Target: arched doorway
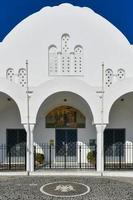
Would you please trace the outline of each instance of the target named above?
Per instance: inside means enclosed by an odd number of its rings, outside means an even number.
[[[55,132],[55,151],[56,161],[58,160],[62,160],[66,159],[66,161],[76,161],[76,155],[77,135],[77,129],[80,128],[85,128],[86,124],[85,120],[86,120],[84,115],[78,110],[73,107],[68,106],[64,105],[65,106],[60,106],[54,109],[49,113],[47,114],[46,119],[46,128],[50,128],[52,127],[56,129]],[[66,156],[63,155],[67,154],[66,155]]]
[[[0,92],[0,171],[17,170],[26,170],[26,132],[21,123],[20,112],[18,107],[16,103],[13,98],[6,94],[2,92]]]
[[[41,106],[38,113],[37,118],[37,122],[34,131],[34,142],[36,154],[35,161],[36,169],[41,168],[82,168],[87,169],[85,168],[96,169],[96,144],[95,146],[96,138],[96,131],[94,125],[92,124],[93,118],[89,105],[85,101],[82,97],[74,93],[70,92],[59,92],[52,95],[45,100]],[[37,157],[42,157],[42,164],[38,164]]]
[[[133,105],[132,107],[133,99],[133,92],[130,92],[119,97],[114,103],[111,108],[109,118],[109,123],[106,128],[104,132],[104,140],[105,164],[105,169],[133,169],[133,136],[132,132],[133,128]]]

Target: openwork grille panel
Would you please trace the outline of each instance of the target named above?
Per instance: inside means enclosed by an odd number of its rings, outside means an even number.
[[[15,79],[14,69],[13,68],[9,68],[8,70],[7,68],[6,77],[7,79],[12,82],[12,81],[16,80]]]
[[[80,76],[78,75],[83,75],[83,48],[81,45],[77,45],[74,47],[74,51],[71,51],[70,44],[70,38],[69,34],[66,33],[62,35],[61,40],[61,51],[57,51],[57,49],[56,45],[50,45],[48,49],[49,67],[49,75],[53,76],[56,75],[75,75]]]
[[[21,68],[18,73],[19,80],[19,84],[23,87],[27,86],[26,85],[26,69],[22,68]]]

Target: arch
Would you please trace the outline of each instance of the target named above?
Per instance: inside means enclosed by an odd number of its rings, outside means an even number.
[[[10,81],[14,81],[14,69],[12,68],[8,68],[6,72],[6,78]]]
[[[83,52],[83,48],[82,45],[76,45],[74,49],[74,52],[80,54],[84,53]]]
[[[127,78],[122,80],[118,82],[117,82],[108,89],[105,92],[104,106],[105,105],[106,105],[105,107],[104,118],[104,122],[107,123],[109,122],[109,116],[111,109],[113,105],[117,100],[118,99],[122,96],[128,93],[133,92],[133,78]]]
[[[20,68],[18,72],[19,82],[19,84],[23,87],[27,86],[26,85],[27,80],[26,79],[26,69],[24,68]]]
[[[12,98],[14,102],[15,102],[19,110],[21,121],[21,123],[25,123],[27,121],[25,113],[26,113],[26,105],[25,90],[23,88],[16,84],[5,79],[1,78],[0,79],[0,92],[1,92],[7,95]]]
[[[70,35],[68,33],[64,33],[61,38],[61,39],[66,38],[70,38]]]
[[[117,70],[117,76],[118,80],[122,80],[125,79],[125,70],[121,68]]]
[[[93,118],[93,122],[95,123],[99,122],[100,118],[100,110],[99,106],[100,104],[98,96],[97,97],[96,92],[93,87],[90,86],[84,82],[80,80],[76,80],[68,77],[67,79],[63,79],[62,77],[59,79],[55,78],[55,79],[45,82],[47,83],[42,84],[36,88],[35,87],[34,93],[32,97],[30,107],[31,105],[32,113],[31,118],[31,122],[34,123],[36,122],[37,114],[42,104],[47,98],[56,93],[61,92],[71,92],[78,95],[79,96],[87,102],[88,106],[89,106],[92,113]]]
[[[109,68],[105,70],[105,84],[108,88],[109,87],[112,85],[113,81],[113,70]]]
[[[68,53],[69,49],[70,41],[69,42],[70,38],[69,34],[66,33],[62,35],[61,40],[61,47],[62,53]]]
[[[48,47],[49,53],[57,53],[57,49],[56,45],[51,45]]]

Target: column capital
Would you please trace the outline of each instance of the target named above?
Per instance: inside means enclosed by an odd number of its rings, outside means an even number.
[[[30,129],[32,134],[35,126],[35,125],[36,124],[30,124]]]
[[[35,125],[34,123],[30,123],[29,125],[30,129],[30,132],[33,132]],[[28,124],[23,124],[24,127],[27,132],[28,126]]]
[[[106,128],[107,124],[95,124],[95,126],[98,134],[99,133],[100,133],[104,132],[105,128]]]

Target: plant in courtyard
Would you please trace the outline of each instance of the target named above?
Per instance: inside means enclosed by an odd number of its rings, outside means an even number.
[[[45,157],[44,154],[40,153],[36,153],[35,160],[36,163],[39,164],[43,164],[44,162]]]
[[[92,151],[88,152],[87,157],[87,161],[92,163],[95,164],[96,162],[96,151],[94,150],[90,150]]]

